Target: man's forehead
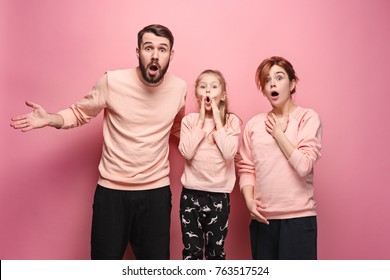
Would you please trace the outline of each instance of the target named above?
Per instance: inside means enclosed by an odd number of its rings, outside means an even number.
[[[151,33],[145,33],[142,38],[142,45],[148,44],[159,45],[165,45],[169,47],[170,46],[170,42],[168,38],[160,36],[156,36],[155,34]]]

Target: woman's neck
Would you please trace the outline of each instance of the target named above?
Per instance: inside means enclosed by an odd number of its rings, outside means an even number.
[[[287,116],[294,111],[297,106],[290,100],[287,103],[280,107],[273,107],[272,113],[273,113],[278,117],[283,117]]]

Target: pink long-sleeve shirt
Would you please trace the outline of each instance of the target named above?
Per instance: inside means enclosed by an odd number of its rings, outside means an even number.
[[[274,138],[266,131],[265,124],[267,113],[260,114],[252,118],[245,127],[240,154],[242,158],[238,163],[239,184],[241,188],[247,185],[254,185],[254,198],[262,202],[267,207],[260,212],[268,219],[283,219],[316,215],[316,203],[314,199],[313,170],[315,163],[320,157],[322,130],[322,124],[319,116],[314,110],[297,107],[289,117],[289,122],[285,134],[296,148],[289,159],[286,158]]]
[[[180,124],[184,114],[186,90],[186,85],[184,81],[169,73],[165,75],[163,82],[158,87],[148,87],[139,80],[135,69],[126,69],[106,72],[96,83],[92,89],[83,99],[64,110],[58,112],[64,120],[63,128],[71,128],[86,124],[104,109],[103,130],[103,136],[104,140],[102,154],[99,166],[99,175],[98,184],[108,188],[122,190],[145,190],[159,188],[170,184],[169,175],[170,168],[168,159],[169,147],[169,138],[171,133],[180,136]]]
[[[238,117],[231,113],[224,128],[215,131],[214,119],[206,118],[202,129],[195,126],[200,113],[192,113],[183,118],[181,128],[181,133],[179,145],[179,150],[185,159],[185,165],[181,180],[184,187],[190,189],[212,192],[229,193],[233,190],[236,178],[235,173],[234,158],[237,152],[240,132],[240,122]]]

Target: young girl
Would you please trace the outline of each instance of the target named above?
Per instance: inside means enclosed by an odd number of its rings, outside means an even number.
[[[313,198],[313,167],[320,156],[322,127],[319,115],[313,110],[300,107],[293,102],[292,95],[295,91],[298,79],[292,66],[287,60],[281,57],[272,57],[263,61],[258,68],[256,74],[256,83],[273,108],[270,112],[257,115],[250,120],[245,127],[242,146],[240,150],[241,159],[238,163],[238,172],[240,176],[240,188],[246,202],[247,207],[253,219],[250,226],[250,233],[253,259],[317,259],[317,238],[316,203]]]
[[[183,118],[182,122],[179,149],[186,161],[184,171],[181,179],[183,186],[180,204],[180,214],[182,233],[182,238],[184,246],[183,253],[183,259],[203,259],[203,248],[206,259],[225,259],[224,243],[228,230],[228,218],[230,210],[229,194],[233,189],[235,182],[235,175],[234,158],[237,152],[240,129],[240,122],[238,117],[229,113],[225,79],[220,71],[212,70],[204,70],[197,79],[195,84],[196,96],[199,106],[199,113],[192,113]]]

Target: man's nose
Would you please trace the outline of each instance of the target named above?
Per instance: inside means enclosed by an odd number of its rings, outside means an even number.
[[[152,58],[158,60],[158,54],[159,56],[158,51],[156,48],[152,53]]]

